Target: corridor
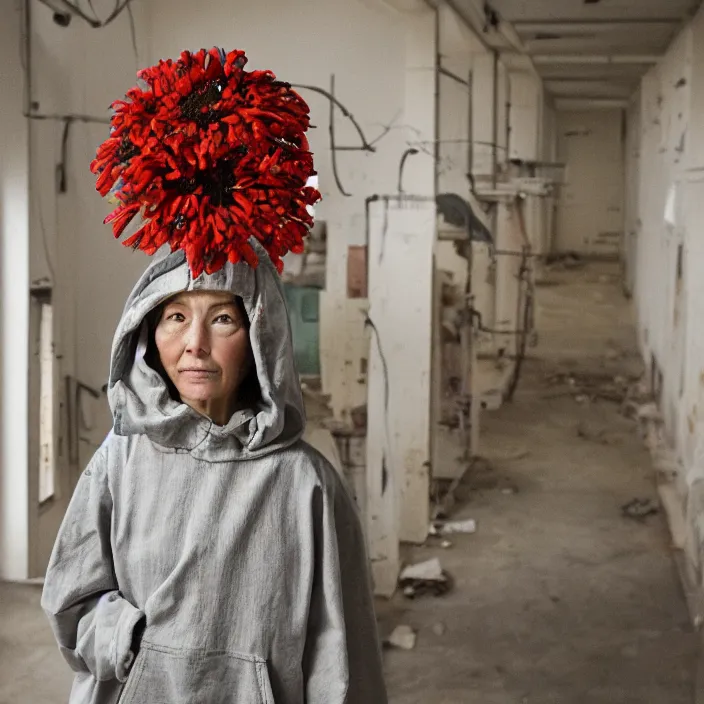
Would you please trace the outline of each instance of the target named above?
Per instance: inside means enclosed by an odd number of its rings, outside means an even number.
[[[411,651],[388,649],[384,655],[391,703],[399,704],[691,704],[697,644],[676,572],[664,517],[660,514],[640,521],[622,517],[621,507],[635,498],[656,499],[653,469],[634,422],[624,417],[613,400],[588,401],[568,379],[624,379],[640,373],[629,306],[619,290],[616,264],[594,264],[577,271],[550,272],[547,285],[538,289],[540,343],[527,361],[514,403],[485,416],[482,443],[485,459],[460,488],[455,519],[476,519],[477,534],[451,536],[452,547],[444,549],[430,537],[427,546],[406,550],[406,562],[418,562],[437,555],[455,583],[449,594],[410,601],[398,593],[390,603],[378,601],[382,634],[403,623],[417,631],[417,646]],[[62,661],[40,609],[38,587],[0,584],[0,704],[64,704],[72,674]]]
[[[704,704],[704,276],[704,121],[704,0],[291,0],[191,2],[176,0],[15,0],[0,28],[0,156],[0,704],[67,704],[72,678],[40,607],[41,587],[61,523],[90,460],[111,430],[162,446],[143,426],[125,424],[120,404],[131,396],[137,363],[155,397],[178,406],[171,417],[139,400],[158,427],[195,421],[207,431],[193,444],[173,441],[173,465],[199,458],[205,443],[227,434],[236,458],[278,459],[298,440],[305,405],[307,438],[349,485],[366,539],[390,704]],[[206,257],[167,294],[216,288],[206,273],[247,253],[281,268],[282,293],[257,306],[248,289],[232,288],[244,356],[225,355],[222,365],[170,367],[202,381],[226,366],[238,386],[210,393],[202,403],[177,389],[166,370],[151,312],[128,354],[117,353],[110,376],[113,337],[130,291],[148,266],[156,243]],[[311,580],[293,591],[302,596],[299,659],[283,669],[323,692],[305,704],[386,704],[384,695],[330,695],[328,678],[309,673],[312,613],[325,570],[298,570]],[[277,676],[276,639],[287,630],[274,616],[244,630],[228,615],[226,641],[205,630],[220,649],[256,654]],[[347,601],[334,622],[353,664],[351,682],[371,682],[355,672],[355,653],[374,654],[374,617],[353,617]],[[344,561],[327,560],[340,592],[361,595],[362,539],[342,554],[361,559],[347,576]],[[433,594],[408,593],[402,572],[430,560],[441,572]],[[214,582],[194,559],[202,603],[235,592],[231,578]],[[277,576],[301,567],[300,555],[326,555],[314,530]],[[222,413],[203,412],[205,402],[247,414],[249,432]],[[257,546],[247,541],[216,564],[229,567]],[[264,614],[282,591],[273,577],[265,607],[230,613]],[[135,559],[113,531],[109,548],[130,563]],[[199,517],[217,502],[200,498],[184,518]],[[439,491],[452,485],[452,501],[436,515]],[[152,588],[134,594],[133,605],[146,611]],[[240,493],[222,495],[258,520],[264,513],[239,504]],[[256,274],[214,275],[218,281],[255,281]],[[349,523],[328,520],[326,526],[349,538]],[[353,648],[350,622],[364,634],[364,647]],[[130,598],[119,569],[113,587]],[[153,279],[154,305],[167,304]],[[136,118],[127,135],[112,130]],[[155,555],[173,554],[154,539]]]
[[[550,272],[547,285],[538,289],[540,343],[526,363],[515,401],[483,421],[482,449],[487,461],[471,474],[461,492],[461,506],[452,518],[477,520],[477,534],[449,536],[452,546],[444,550],[437,539],[404,555],[409,563],[437,556],[456,583],[450,594],[409,601],[398,595],[384,612],[386,629],[405,623],[418,632],[416,649],[387,651],[388,680],[393,704],[690,704],[693,700],[693,678],[697,645],[674,564],[664,515],[638,520],[623,517],[621,507],[635,498],[657,500],[653,469],[634,421],[621,416],[619,404],[609,400],[587,400],[579,385],[589,380],[616,379],[617,385],[640,372],[631,313],[619,287],[617,265],[594,264],[577,271]],[[613,394],[613,384],[607,381],[605,397]],[[591,396],[600,394],[599,384],[591,386]]]

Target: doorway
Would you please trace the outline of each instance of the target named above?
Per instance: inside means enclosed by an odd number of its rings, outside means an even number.
[[[31,293],[30,320],[29,377],[29,492],[30,510],[29,521],[30,541],[29,574],[31,578],[43,576],[49,561],[55,538],[70,500],[71,488],[67,472],[58,456],[57,433],[58,423],[57,382],[54,335],[54,312],[52,288],[34,288]]]

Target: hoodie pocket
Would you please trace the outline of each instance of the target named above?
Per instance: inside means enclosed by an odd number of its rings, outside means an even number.
[[[142,641],[140,650],[120,699],[120,704],[193,704],[200,702],[211,704],[274,704],[266,661],[258,656],[235,653],[228,651],[213,651],[172,648]]]

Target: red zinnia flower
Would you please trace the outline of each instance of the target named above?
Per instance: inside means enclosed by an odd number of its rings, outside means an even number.
[[[247,61],[243,51],[223,52],[217,49],[183,52],[178,61],[166,60],[137,74],[145,85],[132,88],[124,99],[114,102],[111,135],[98,149],[90,170],[98,176],[96,188],[104,197],[112,190],[120,206],[104,220],[113,224],[114,237],[119,237],[132,219],[140,213],[146,224],[123,243],[151,254],[168,242],[172,250],[184,249],[193,277],[219,270],[226,261],[245,261],[255,268],[259,261],[248,241],[252,235],[261,242],[279,271],[284,267],[281,258],[289,251],[300,252],[313,219],[306,208],[321,199],[318,191],[305,185],[315,171],[305,132],[309,126],[309,106],[288,84],[277,81],[271,71],[243,71]]]

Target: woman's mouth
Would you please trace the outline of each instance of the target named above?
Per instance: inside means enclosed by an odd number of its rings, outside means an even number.
[[[218,373],[212,370],[193,368],[187,368],[179,371],[181,375],[194,380],[200,380],[211,379]]]

